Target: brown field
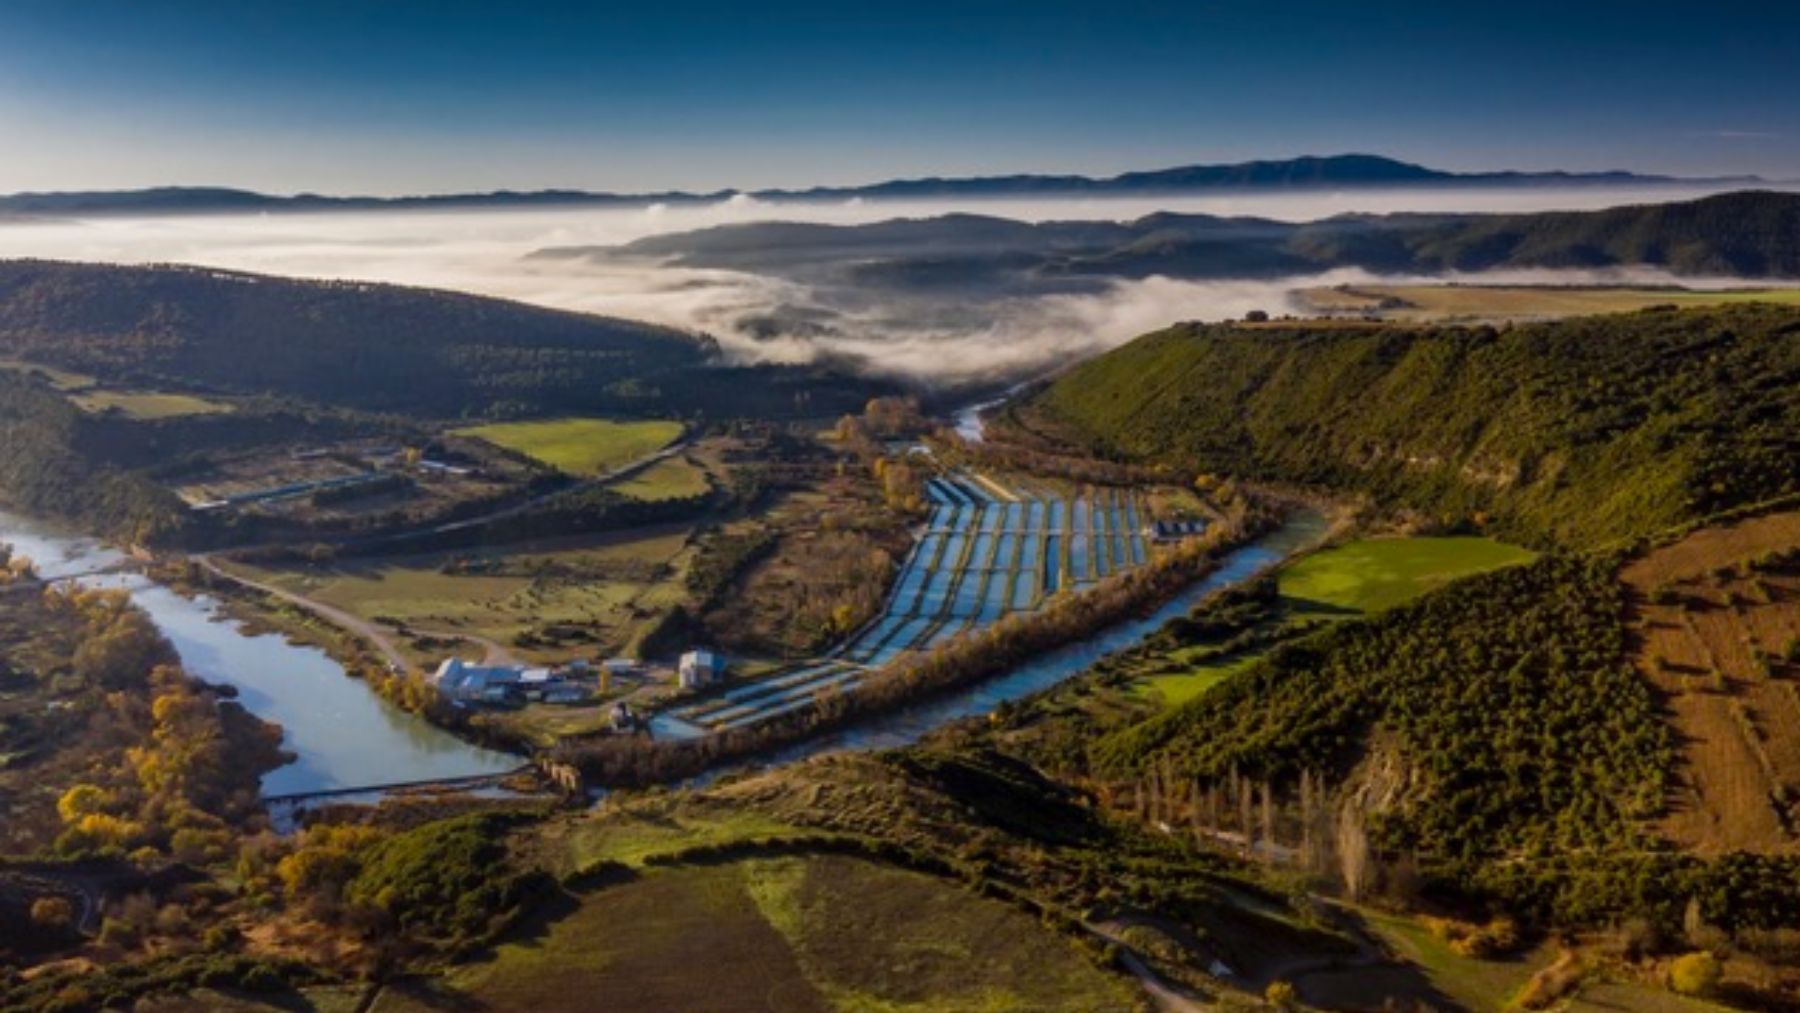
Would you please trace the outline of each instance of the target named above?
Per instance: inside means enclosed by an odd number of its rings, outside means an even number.
[[[1800,302],[1800,289],[1746,289],[1711,291],[1671,288],[1654,288],[1550,286],[1500,286],[1421,284],[1417,285],[1361,285],[1311,288],[1294,291],[1293,298],[1308,312],[1376,317],[1383,320],[1419,322],[1442,320],[1524,320],[1634,311],[1661,304],[1686,308],[1763,301],[1791,304]]]
[[[840,478],[829,478],[788,494],[764,515],[738,523],[737,528],[762,527],[775,537],[774,547],[741,575],[702,620],[714,642],[735,654],[780,658],[804,657],[861,625],[879,610],[888,583],[909,546],[908,522],[879,505],[869,483],[859,473]]]
[[[1750,568],[1746,561],[1800,546],[1800,512],[1786,512],[1699,531],[1627,566],[1620,576],[1633,591],[1638,618],[1637,665],[1665,696],[1679,737],[1683,761],[1680,783],[1660,830],[1675,843],[1706,854],[1729,851],[1800,852],[1800,666],[1785,656],[1800,633],[1800,566],[1792,561]]]

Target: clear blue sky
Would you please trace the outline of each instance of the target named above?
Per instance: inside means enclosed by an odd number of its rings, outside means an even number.
[[[243,0],[0,0],[0,191],[192,183],[291,191],[390,193],[559,186],[638,191],[860,182],[905,175],[1038,171],[1103,173],[1187,163],[1367,150],[1453,169],[1625,168],[1682,174],[1747,173],[1800,178],[1800,5],[1790,3],[1546,2],[1107,2],[719,4],[704,2],[597,4]]]

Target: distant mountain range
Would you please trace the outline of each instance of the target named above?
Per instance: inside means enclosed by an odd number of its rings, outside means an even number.
[[[892,180],[868,185],[749,191],[747,195],[763,201],[786,202],[928,198],[1003,198],[1056,196],[1152,196],[1211,192],[1361,187],[1510,187],[1608,185],[1751,185],[1762,181],[1754,177],[1682,178],[1624,172],[1447,172],[1376,155],[1347,154],[1213,165],[1194,165],[1106,177],[1037,174]],[[739,194],[736,190],[626,194],[572,190],[509,191],[396,197],[298,195],[282,196],[216,187],[161,187],[137,190],[23,193],[0,197],[0,217],[420,209],[517,208],[576,205],[620,206],[718,202]]]
[[[1279,277],[1353,266],[1380,273],[1655,266],[1679,275],[1800,278],[1800,193],[1744,191],[1690,201],[1626,206],[1585,213],[1346,215],[1300,224],[1261,219],[1161,213],[1126,222],[1074,221],[1031,223],[986,216],[958,214],[848,226],[765,221],[653,236],[623,246],[549,249],[537,257],[610,261],[648,259],[683,267],[718,268],[789,277],[815,285],[842,285],[904,293],[962,291],[974,296],[1074,291],[1108,279],[1160,276],[1195,279]]]

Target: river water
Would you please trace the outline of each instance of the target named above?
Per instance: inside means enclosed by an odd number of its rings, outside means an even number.
[[[845,749],[886,749],[912,744],[934,729],[954,720],[991,713],[1002,703],[1027,697],[1083,672],[1108,654],[1135,646],[1171,620],[1186,613],[1207,596],[1226,587],[1250,579],[1318,541],[1329,529],[1325,516],[1309,509],[1294,513],[1282,527],[1252,543],[1227,554],[1218,568],[1147,616],[1122,621],[1081,642],[1043,654],[992,679],[798,743],[761,760],[759,765],[774,766],[794,762],[820,753]]]
[[[283,726],[285,748],[296,755],[296,761],[265,774],[262,783],[264,795],[283,795],[371,785],[501,773],[521,765],[517,757],[473,746],[409,713],[388,704],[319,649],[291,644],[278,634],[247,634],[208,597],[189,599],[137,575],[94,578],[88,583],[125,588],[172,642],[188,672],[208,682],[235,686],[241,703],[259,717]],[[0,539],[34,560],[44,578],[91,572],[118,561],[122,555],[92,539],[62,534],[35,522],[0,512]]]

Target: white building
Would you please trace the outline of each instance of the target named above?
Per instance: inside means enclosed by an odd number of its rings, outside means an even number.
[[[697,689],[713,683],[724,675],[726,668],[726,663],[723,656],[713,651],[701,649],[687,652],[680,657],[678,672],[678,684],[683,689]]]
[[[452,701],[468,703],[477,702],[495,703],[505,700],[512,688],[520,684],[523,672],[520,668],[512,666],[481,666],[469,664],[457,658],[450,658],[442,663],[430,679],[431,683],[440,695]]]

